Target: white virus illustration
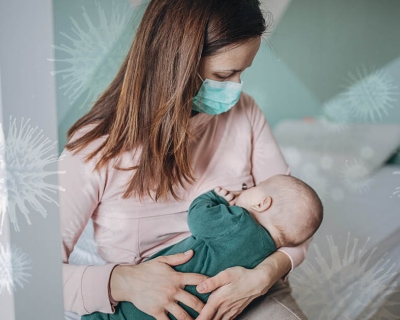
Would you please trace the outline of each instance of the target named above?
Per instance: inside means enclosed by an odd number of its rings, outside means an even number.
[[[400,187],[398,187],[397,186],[396,191],[393,192],[393,195],[398,195],[396,196],[400,197]],[[396,171],[392,173],[395,175],[399,174],[400,176],[400,171]]]
[[[318,119],[324,127],[326,129],[332,132],[340,133],[348,128],[348,123],[352,121],[350,110],[348,106],[346,105],[346,101],[341,97],[332,100],[324,104],[323,109],[323,115]]]
[[[322,174],[321,173],[317,165],[315,165],[311,163],[304,165],[301,170],[301,173],[299,178],[303,180],[313,188],[314,188],[320,198],[325,199],[329,194],[329,179]]]
[[[397,88],[394,84],[392,77],[382,70],[372,72],[368,72],[365,67],[362,70],[358,69],[355,74],[349,73],[348,85],[349,85],[345,93],[344,93],[347,101],[347,105],[350,109],[353,117],[360,120],[370,120],[375,121],[378,116],[380,120],[384,115],[388,115],[388,109],[393,108],[393,104],[396,100],[394,96],[398,94],[396,91]]]
[[[7,245],[5,248],[1,243],[0,246],[0,295],[7,290],[10,295],[12,289],[16,290],[16,286],[23,288],[25,283],[29,282],[28,278],[32,275],[27,271],[32,268],[32,263],[27,254],[25,253],[19,248],[13,245],[11,247]]]
[[[57,153],[51,153],[57,142],[53,142],[42,134],[44,130],[39,130],[38,127],[32,127],[29,123],[30,119],[26,120],[23,118],[18,126],[17,120],[10,117],[8,133],[5,139],[4,152],[4,161],[6,169],[6,190],[8,200],[6,210],[2,212],[2,222],[7,211],[16,231],[20,231],[17,216],[17,207],[24,216],[28,224],[32,224],[29,215],[29,207],[40,213],[45,219],[47,212],[41,201],[52,203],[58,205],[58,202],[51,195],[57,194],[57,190],[64,190],[58,186],[44,181],[47,178],[63,172],[56,171],[48,171],[44,169],[48,166],[59,161]]]
[[[367,250],[366,248],[370,240],[369,238],[364,245],[360,247],[358,238],[351,238],[349,233],[345,246],[336,246],[332,236],[327,236],[329,250],[322,250],[314,243],[315,257],[314,262],[307,260],[291,274],[291,282],[296,300],[309,319],[318,320],[343,319],[343,320],[366,319],[384,319],[390,320],[399,319],[400,314],[394,314],[387,308],[394,305],[400,307],[400,302],[390,301],[390,296],[399,292],[396,280],[396,264],[391,262],[386,253],[379,258],[376,256],[377,248]]]
[[[342,180],[344,185],[349,191],[362,194],[370,189],[374,181],[373,179],[369,177],[369,170],[366,164],[358,160],[354,159],[346,162],[342,171]]]
[[[330,170],[334,164],[335,161],[334,160],[331,156],[327,155],[323,155],[320,160],[320,165],[322,169],[326,170]]]
[[[52,46],[57,50],[64,53],[67,57],[58,59],[47,59],[50,61],[55,61],[69,65],[63,69],[60,68],[52,73],[52,75],[58,74],[62,75],[63,84],[58,88],[64,91],[64,95],[67,95],[72,102],[84,94],[85,99],[81,107],[86,106],[90,107],[93,100],[109,85],[119,69],[128,51],[133,39],[133,6],[130,4],[126,4],[121,7],[113,2],[113,8],[111,12],[111,16],[107,17],[105,11],[96,0],[97,13],[98,17],[90,17],[85,8],[82,5],[85,26],[81,25],[72,17],[70,17],[73,26],[72,29],[73,36],[63,32],[59,33],[71,42],[70,47],[64,44]],[[95,20],[98,20],[98,24],[94,23]]]
[[[371,159],[374,155],[375,152],[373,148],[368,146],[363,146],[365,147],[360,148],[360,156],[364,159]]]
[[[82,228],[80,223],[76,218],[65,231],[64,241],[74,243],[76,242],[74,249],[69,258],[69,263],[77,265],[102,265],[106,263],[99,255],[97,251],[97,244],[94,239],[94,231],[93,224],[92,220],[89,220],[84,229],[77,242],[75,238],[77,233],[73,230],[80,230],[76,228]]]

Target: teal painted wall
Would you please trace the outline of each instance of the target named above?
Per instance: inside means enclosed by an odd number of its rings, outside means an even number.
[[[53,0],[54,31],[56,80],[57,86],[57,113],[59,128],[59,151],[61,152],[66,142],[66,134],[69,128],[81,117],[87,113],[95,99],[108,85],[112,81],[125,57],[133,38],[146,5],[141,5],[133,9],[129,2],[125,0]]]
[[[252,67],[245,75],[246,91],[253,95],[265,112],[272,125],[285,118],[297,118],[305,116],[315,116],[321,113],[323,104],[346,90],[350,76],[365,68],[369,71],[384,69],[393,81],[393,86],[397,86],[392,97],[397,100],[392,103],[387,116],[382,117],[382,121],[400,122],[399,90],[400,86],[400,43],[399,39],[400,21],[400,1],[394,0],[375,1],[371,0],[356,0],[352,1],[340,0],[303,0],[291,2],[272,35],[268,40],[269,44],[263,45]]]
[[[400,123],[400,1],[394,0],[375,1],[371,0],[298,0],[291,2],[272,34],[262,46],[252,66],[244,76],[245,90],[254,97],[264,112],[271,125],[275,126],[279,121],[289,118],[299,119],[310,116],[315,117],[326,116],[326,106],[336,108],[332,103],[339,101],[339,114],[344,110],[346,114],[345,121],[360,122],[391,122]],[[390,161],[400,163],[400,152]],[[351,107],[342,99],[351,99]],[[337,112],[334,108],[329,114]]]

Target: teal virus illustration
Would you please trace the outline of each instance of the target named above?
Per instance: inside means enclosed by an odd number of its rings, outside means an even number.
[[[84,23],[79,24],[75,18],[71,17],[72,27],[71,34],[63,32],[59,32],[70,44],[53,45],[57,53],[66,57],[48,60],[58,62],[56,70],[51,75],[60,74],[62,84],[59,88],[74,103],[78,98],[83,97],[84,101],[80,107],[85,106],[89,108],[93,102],[99,95],[111,82],[117,73],[128,51],[133,39],[134,34],[133,21],[133,5],[126,3],[120,6],[113,1],[111,14],[107,15],[104,9],[96,0],[97,16],[91,17],[82,5]]]
[[[396,264],[389,259],[386,254],[378,255],[378,248],[367,249],[370,239],[369,237],[362,246],[359,240],[348,233],[347,240],[344,245],[336,245],[332,236],[327,235],[328,250],[321,249],[317,244],[313,244],[314,253],[310,252],[310,255],[314,255],[314,259],[309,259],[303,262],[291,275],[291,282],[296,300],[309,319],[318,320],[326,320],[341,319],[345,320],[364,319],[399,319],[400,314],[392,314],[391,307],[395,306],[400,307],[400,301],[391,301],[391,297],[394,293],[398,293],[398,286],[396,281],[397,271]]]
[[[348,123],[352,120],[350,108],[347,107],[346,100],[341,96],[329,101],[323,105],[323,113],[319,120],[327,130],[339,133],[347,129],[348,127]]]
[[[7,196],[7,203],[5,211],[0,212],[2,216],[0,220],[4,221],[4,215],[8,212],[10,220],[16,231],[20,231],[17,215],[18,210],[23,214],[27,223],[31,224],[29,207],[40,213],[43,217],[47,217],[47,211],[42,202],[49,202],[58,205],[57,196],[57,190],[64,190],[57,185],[44,181],[49,177],[62,173],[58,171],[48,171],[46,167],[57,162],[59,160],[57,152],[53,150],[57,143],[44,136],[42,130],[29,124],[31,119],[18,121],[10,117],[8,132],[3,142],[0,141],[0,150],[3,150],[4,156],[4,164],[6,169],[5,176],[6,184],[2,186],[0,185],[0,197]],[[1,191],[6,185],[6,192]]]
[[[388,110],[393,108],[393,103],[397,101],[396,96],[398,95],[397,88],[394,84],[394,80],[388,73],[383,70],[368,72],[366,68],[356,70],[355,74],[349,73],[348,80],[348,86],[344,94],[345,98],[347,102],[346,106],[348,107],[351,114],[355,119],[364,121],[369,120],[375,121],[377,118],[382,119],[384,115],[388,116]]]
[[[7,291],[10,295],[12,292],[12,288],[15,292],[17,286],[23,288],[25,283],[29,282],[29,277],[32,277],[28,270],[32,269],[32,261],[30,260],[28,255],[16,246],[12,245],[12,246],[0,244],[0,295]]]

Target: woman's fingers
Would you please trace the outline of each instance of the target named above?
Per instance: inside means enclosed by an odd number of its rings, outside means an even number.
[[[176,266],[185,263],[190,260],[193,255],[193,250],[189,250],[184,253],[181,253],[169,256],[162,256],[158,258],[159,262],[165,263],[171,266]],[[208,276],[196,273],[177,273],[180,277],[179,285],[183,286],[190,285],[197,285],[202,282],[208,279]]]
[[[196,287],[196,290],[200,293],[206,293],[211,292],[222,286],[227,285],[230,281],[230,275],[228,269],[226,270],[221,272],[215,276],[210,278],[209,278],[201,283]]]
[[[194,273],[179,273],[180,275],[180,284],[181,286],[192,285],[196,286],[202,282],[208,279],[209,277],[205,275]]]
[[[261,283],[258,271],[253,269],[248,269],[241,267],[233,267],[223,271],[215,277],[208,279],[205,283],[207,286],[207,292],[213,290],[212,286],[216,287],[223,283],[223,285],[212,292],[207,302],[199,316],[196,320],[230,320],[236,318],[238,314],[256,298],[260,296],[265,290],[265,284]]]
[[[193,250],[189,250],[183,253],[180,253],[168,256],[162,256],[158,258],[155,259],[157,259],[161,262],[165,263],[171,266],[177,266],[185,263],[191,259],[193,255]]]
[[[184,290],[182,290],[176,295],[176,299],[187,306],[188,306],[199,313],[201,312],[204,306],[204,303],[199,299],[195,296],[191,294]]]
[[[214,315],[217,313],[218,309],[217,305],[211,303],[207,303],[204,307],[200,315],[195,319],[200,320],[209,320],[214,319]]]
[[[168,316],[165,314],[161,314],[156,317],[157,319],[158,320],[170,320]]]
[[[166,309],[177,319],[180,320],[194,320],[190,316],[181,306],[176,303],[171,303],[173,304],[168,305]]]

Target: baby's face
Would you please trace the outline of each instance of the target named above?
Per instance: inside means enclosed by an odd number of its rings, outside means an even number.
[[[268,196],[269,196],[267,191],[266,188],[267,184],[267,180],[262,182],[257,186],[255,186],[241,192],[241,194],[237,197],[236,201],[236,205],[244,208],[251,212],[250,207],[253,205],[257,204],[263,197]]]
[[[236,201],[236,205],[244,208],[251,212],[250,207],[259,204],[265,197],[269,197],[273,198],[278,197],[286,197],[286,190],[292,188],[292,181],[288,181],[286,176],[277,175],[270,178],[259,183],[258,185],[244,191],[238,196]],[[295,201],[295,199],[290,199],[291,202]]]

